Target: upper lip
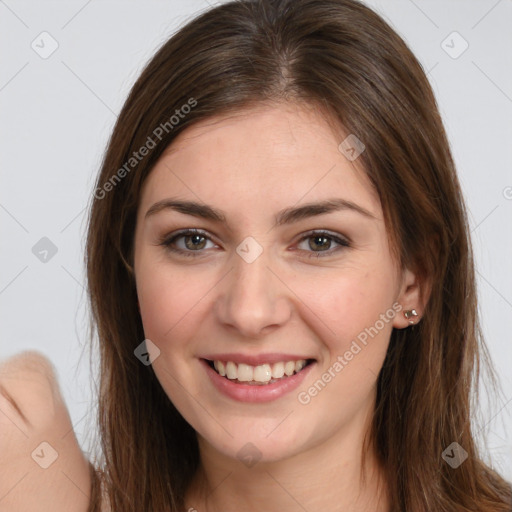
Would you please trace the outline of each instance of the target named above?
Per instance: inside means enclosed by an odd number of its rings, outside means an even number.
[[[282,362],[314,359],[314,358],[303,355],[279,353],[270,353],[253,355],[236,353],[220,353],[218,354],[209,354],[200,356],[200,358],[212,361],[219,361],[226,362],[231,361],[237,364],[244,363],[253,366],[261,365],[267,363],[271,364],[273,363]]]

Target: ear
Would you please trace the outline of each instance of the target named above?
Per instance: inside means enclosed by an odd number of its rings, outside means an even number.
[[[401,286],[396,301],[402,306],[402,310],[395,317],[393,323],[394,328],[402,329],[418,323],[420,321],[431,294],[431,281],[426,277],[409,269],[403,270]],[[417,316],[412,313],[408,319],[404,313],[412,310],[416,311]]]

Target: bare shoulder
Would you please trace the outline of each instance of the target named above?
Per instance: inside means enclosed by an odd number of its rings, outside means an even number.
[[[90,466],[77,441],[68,411],[61,394],[55,369],[50,361],[42,354],[36,351],[26,351],[0,362],[0,512],[16,510],[84,512],[88,509],[91,484]]]

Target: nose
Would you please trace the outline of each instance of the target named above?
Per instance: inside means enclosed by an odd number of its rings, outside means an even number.
[[[215,303],[215,310],[217,318],[226,328],[236,331],[238,338],[258,339],[285,324],[291,316],[293,302],[289,300],[290,289],[286,286],[286,280],[275,269],[268,251],[264,251],[255,260],[249,263],[237,254],[232,255],[233,267],[219,284],[218,293]]]

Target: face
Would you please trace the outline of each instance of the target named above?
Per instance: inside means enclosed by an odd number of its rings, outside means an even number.
[[[399,272],[392,260],[379,199],[357,159],[352,161],[338,147],[347,134],[337,134],[318,112],[308,107],[289,104],[254,108],[234,115],[205,120],[183,131],[158,161],[144,184],[137,219],[134,262],[138,297],[145,335],[160,351],[153,363],[155,373],[170,400],[199,435],[200,443],[226,458],[256,457],[270,461],[305,453],[354,428],[374,407],[376,380],[386,354],[391,330],[407,326],[399,309],[417,305],[404,303],[409,275]],[[310,206],[327,200],[339,206],[330,209]]]

